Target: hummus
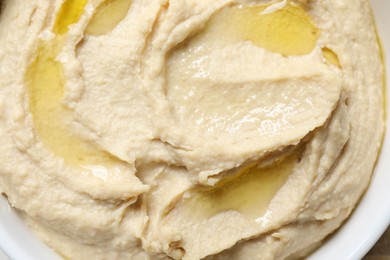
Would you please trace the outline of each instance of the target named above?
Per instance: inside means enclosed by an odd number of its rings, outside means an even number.
[[[41,239],[66,259],[284,259],[305,256],[318,247],[325,237],[337,229],[350,214],[367,187],[379,152],[384,130],[383,64],[369,2],[365,0],[270,1],[244,0],[52,0],[4,0],[0,20],[0,190]]]

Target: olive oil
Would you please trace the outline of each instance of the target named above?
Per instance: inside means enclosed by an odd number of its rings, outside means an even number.
[[[72,134],[65,122],[71,118],[70,111],[65,108],[62,104],[62,99],[64,92],[64,77],[61,63],[55,61],[55,45],[61,43],[56,39],[48,43],[42,43],[38,49],[38,54],[34,62],[29,68],[27,72],[27,81],[29,89],[29,94],[30,108],[33,118],[35,127],[42,141],[57,155],[62,157],[67,161],[74,164],[85,164],[103,162],[108,160],[105,155],[87,142]]]
[[[93,144],[73,133],[68,126],[71,118],[71,112],[62,103],[65,80],[63,72],[62,64],[56,60],[63,45],[64,38],[70,25],[77,22],[82,14],[88,0],[66,0],[63,4],[59,12],[52,30],[55,34],[54,40],[46,41],[40,41],[37,51],[37,55],[35,60],[28,69],[26,75],[26,80],[28,88],[29,99],[29,103],[35,127],[39,137],[52,152],[66,161],[74,165],[84,166],[99,165],[111,166],[120,162],[107,153],[99,149]]]
[[[302,55],[310,53],[315,47],[321,31],[315,26],[309,14],[300,6],[288,2],[283,7],[270,11],[272,5],[250,6],[242,6],[242,5],[225,8],[212,17],[205,29],[205,34],[217,35],[224,41],[241,41],[245,40],[250,41],[255,45],[276,53],[279,53],[286,56],[297,55]]]
[[[113,30],[125,17],[129,9],[131,4],[131,0],[106,0],[101,3],[96,9],[94,14],[88,25],[87,30],[86,28],[86,33],[92,35],[100,35],[105,34]]]
[[[62,5],[58,14],[57,15],[55,23],[53,28],[53,32],[58,35],[59,34],[61,35],[67,33],[69,25],[74,24],[79,21],[80,18],[88,1],[89,0],[66,0]]]
[[[264,215],[270,202],[282,185],[285,183],[293,168],[298,162],[302,152],[300,149],[275,162],[269,166],[264,167],[252,166],[242,170],[233,176],[228,177],[217,183],[215,187],[209,188],[200,188],[189,191],[188,195],[178,205],[178,210],[184,210],[191,218],[204,219],[208,219],[219,213],[231,210],[239,212],[243,214],[251,220],[255,220]]]
[[[323,49],[322,47],[322,52],[325,59],[332,64],[340,68],[341,68],[341,65],[338,57],[336,53],[332,50],[326,47],[324,47]]]

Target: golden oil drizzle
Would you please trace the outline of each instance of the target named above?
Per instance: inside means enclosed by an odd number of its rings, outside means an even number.
[[[323,49],[322,47],[322,52],[325,59],[332,64],[340,68],[341,68],[341,65],[337,54],[332,50],[326,47],[324,47]]]
[[[67,33],[69,25],[74,24],[79,21],[80,18],[88,1],[89,0],[66,0],[62,5],[56,18],[53,29],[53,33],[62,35],[63,34]]]
[[[177,204],[177,210],[186,212],[190,218],[203,219],[208,219],[222,212],[231,211],[236,211],[241,213],[253,220],[264,215],[270,202],[277,192],[287,180],[295,165],[297,165],[303,149],[301,148],[279,159],[269,166],[261,167],[256,165],[245,168],[233,176],[230,176],[217,183],[215,187],[199,188],[189,191],[188,195]]]
[[[75,134],[71,131],[67,123],[71,117],[71,113],[62,103],[65,80],[62,65],[56,59],[63,45],[65,36],[68,32],[69,26],[79,21],[88,0],[66,0],[63,4],[57,16],[52,30],[55,34],[54,39],[47,41],[40,41],[38,46],[36,59],[29,67],[26,74],[26,80],[28,88],[29,100],[30,107],[35,127],[39,137],[47,147],[49,147],[54,154],[61,157],[67,162],[75,165],[86,166],[89,170],[94,165],[114,166],[121,162],[109,154],[99,149],[95,145]]]
[[[288,2],[283,7],[270,11],[272,5],[250,6],[236,6],[225,8],[212,17],[205,29],[205,33],[210,34],[217,35],[223,39],[230,41],[248,40],[257,46],[267,49],[267,50],[287,56],[308,54],[314,49],[320,34],[320,30],[316,27],[308,13],[301,6]]]
[[[130,7],[132,0],[106,0],[99,5],[96,9],[94,14],[88,25],[85,32],[91,35],[100,35],[105,34],[113,30],[125,17]]]

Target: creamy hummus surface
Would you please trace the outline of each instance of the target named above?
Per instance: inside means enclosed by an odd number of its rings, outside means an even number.
[[[42,240],[66,259],[276,259],[296,258],[308,255],[350,215],[369,183],[381,145],[384,128],[383,63],[368,0],[269,1],[241,0],[3,0],[0,21],[0,190]]]

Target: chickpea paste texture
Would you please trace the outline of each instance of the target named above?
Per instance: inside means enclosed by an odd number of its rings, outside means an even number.
[[[270,1],[228,0],[53,0],[7,0],[2,3],[0,19],[0,144],[2,157],[0,165],[0,190],[42,240],[66,259],[284,259],[305,256],[320,245],[323,239],[338,228],[350,214],[367,187],[379,152],[384,131],[383,63],[369,3],[365,0]]]

